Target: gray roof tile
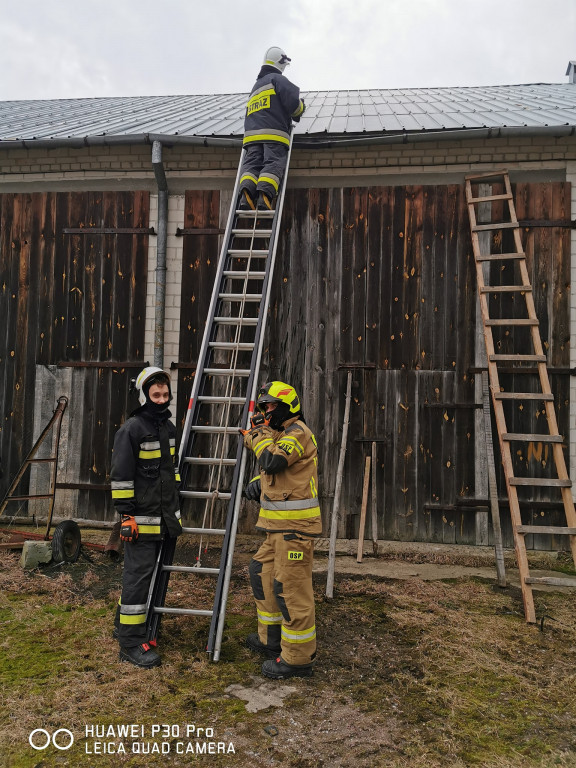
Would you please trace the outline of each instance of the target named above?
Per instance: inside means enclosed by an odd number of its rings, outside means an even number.
[[[308,109],[295,131],[300,136],[323,138],[327,135],[352,136],[356,134],[440,131],[462,129],[510,127],[576,126],[576,83],[503,86],[395,89],[373,89],[357,91],[320,91],[302,92]],[[247,94],[215,94],[147,97],[128,97],[0,102],[0,142],[17,140],[139,136],[146,134],[198,137],[240,137],[243,132],[243,115]]]

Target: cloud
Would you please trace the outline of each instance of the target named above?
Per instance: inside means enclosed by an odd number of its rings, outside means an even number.
[[[298,0],[280,6],[255,8],[232,0],[163,0],[162,4],[152,0],[62,0],[50,4],[36,0],[18,4],[0,0],[4,10],[0,34],[0,99],[67,98],[101,96],[247,92],[251,87],[268,45],[281,45],[294,60],[286,74],[304,90],[420,87],[535,82],[563,82],[567,61],[576,58],[576,2],[569,0],[483,0],[481,4],[466,0]]]

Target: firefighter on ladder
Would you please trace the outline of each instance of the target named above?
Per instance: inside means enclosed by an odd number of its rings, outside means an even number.
[[[266,52],[261,69],[246,106],[243,143],[244,153],[240,179],[240,191],[238,206],[240,210],[272,209],[285,170],[293,120],[298,123],[305,109],[304,101],[300,98],[300,90],[283,75],[284,70],[291,60],[280,47],[271,47]]]
[[[321,534],[322,526],[318,497],[316,440],[304,420],[298,396],[293,386],[280,381],[273,381],[261,386],[250,430],[242,430],[245,446],[255,453],[261,474],[251,480],[244,492],[247,498],[260,501],[260,511],[256,528],[266,531],[266,539],[249,565],[249,573],[257,610],[258,632],[248,635],[246,643],[250,649],[269,658],[262,665],[262,673],[267,677],[279,679],[312,676],[316,650],[315,610],[312,577],[314,538]]]
[[[159,367],[147,367],[141,371],[134,383],[141,406],[131,414],[115,435],[110,477],[114,505],[121,518],[120,537],[124,543],[124,564],[121,596],[116,613],[114,634],[120,645],[119,659],[147,669],[161,664],[161,659],[156,650],[156,640],[146,638],[147,603],[160,545],[165,536],[178,537],[182,531],[178,489],[180,479],[176,459],[175,440],[176,430],[170,419],[169,403],[171,399],[170,376]]]

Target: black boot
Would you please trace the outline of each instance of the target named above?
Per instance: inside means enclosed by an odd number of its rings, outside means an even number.
[[[238,210],[246,211],[251,210],[255,210],[256,207],[252,198],[250,194],[246,190],[242,190],[239,197],[238,206]]]
[[[262,654],[268,658],[273,659],[279,656],[281,651],[280,647],[276,648],[273,648],[262,643],[259,637],[258,633],[251,633],[246,638],[246,646],[251,650]]]
[[[285,679],[293,677],[309,677],[314,675],[313,664],[301,665],[291,665],[287,663],[279,656],[276,659],[265,661],[262,666],[262,672],[264,676],[274,679]]]
[[[259,192],[258,196],[257,207],[258,210],[273,210],[273,199],[271,198],[263,192]]]
[[[133,647],[120,647],[120,651],[119,655],[120,661],[126,661],[143,668],[151,668],[161,665],[161,658],[148,642],[143,644]]]

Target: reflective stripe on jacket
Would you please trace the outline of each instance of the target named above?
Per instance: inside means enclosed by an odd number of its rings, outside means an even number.
[[[272,67],[263,67],[249,97],[246,107],[243,146],[256,142],[278,142],[288,147],[293,120],[298,121],[303,111],[303,103],[300,97],[300,90],[283,75]]]
[[[178,489],[180,478],[176,464],[175,427],[168,419],[169,411],[159,416],[148,413],[145,406],[136,410],[115,435],[110,476],[112,495],[116,511],[121,515],[133,515],[139,527],[139,536],[160,538],[166,529],[170,536],[178,536],[181,532]]]
[[[298,532],[313,536],[319,536],[322,530],[321,513],[318,500],[317,447],[315,437],[305,423],[296,417],[284,423],[284,429],[277,431],[265,426],[250,431],[244,438],[245,445],[252,450],[257,458],[260,469],[261,495],[261,507],[256,527],[268,531]]]

